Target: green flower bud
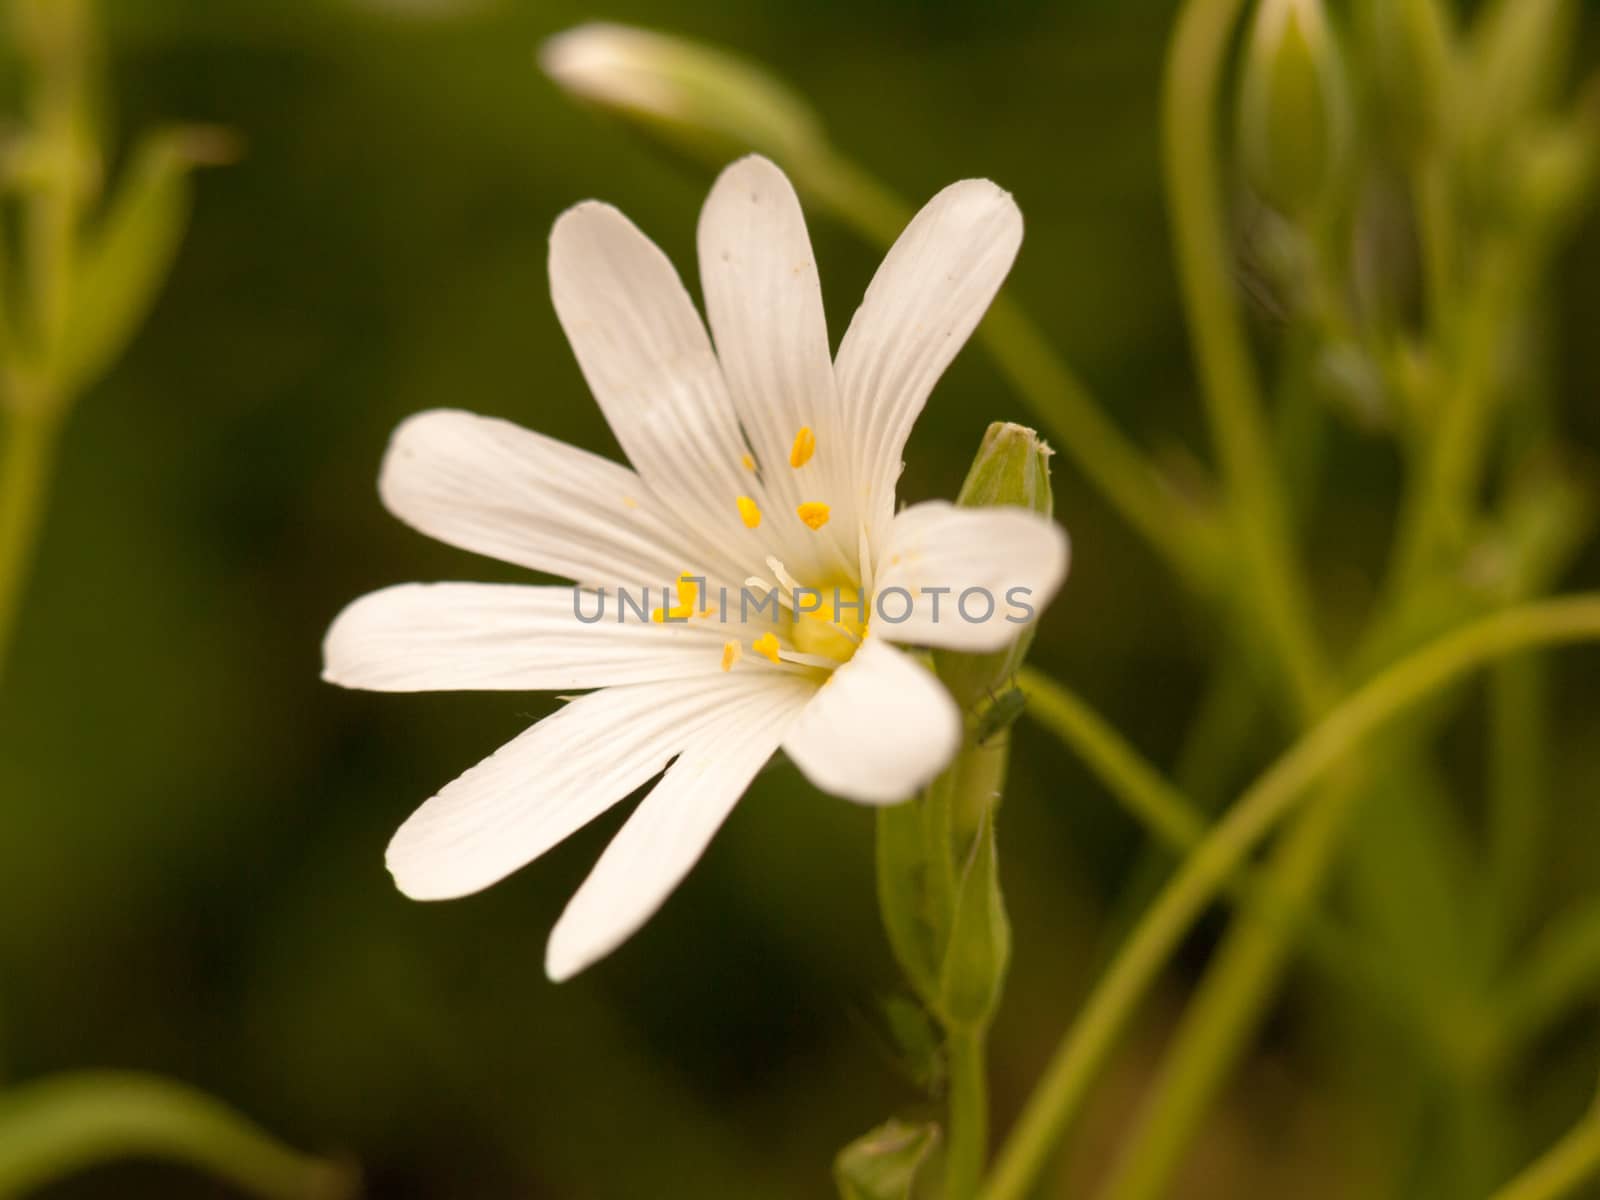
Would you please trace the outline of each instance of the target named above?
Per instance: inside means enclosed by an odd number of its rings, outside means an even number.
[[[1033,429],[1006,422],[991,423],[955,503],[962,507],[1018,506],[1048,516],[1054,511],[1048,460],[1054,453]],[[1008,649],[982,655],[939,652],[935,654],[936,671],[963,710],[972,712],[988,698],[996,698],[1008,688],[1031,643],[1033,630],[1029,625]]]
[[[717,167],[754,150],[784,163],[816,157],[827,149],[816,114],[799,96],[755,64],[721,50],[682,38],[617,24],[591,23],[568,30],[545,41],[538,56],[544,73],[567,92],[621,118],[678,151]]]
[[[1238,142],[1242,166],[1248,182],[1266,201],[1289,215],[1305,216],[1328,198],[1348,146],[1349,114],[1346,85],[1338,48],[1319,0],[1263,0],[1257,10],[1246,53],[1238,113]]]
[[[1454,64],[1453,34],[1449,16],[1440,0],[1364,0],[1358,12],[1381,100],[1380,136],[1406,157],[1438,141],[1451,110]]]

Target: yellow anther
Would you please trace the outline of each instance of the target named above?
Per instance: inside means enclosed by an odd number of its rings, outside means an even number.
[[[678,603],[673,612],[674,617],[679,615],[678,609],[686,610],[683,615],[692,613],[699,598],[699,584],[704,578],[686,573],[681,574],[675,586]]]
[[[725,643],[722,651],[721,662],[721,669],[725,672],[729,671],[742,656],[742,652],[738,642],[730,640]]]
[[[638,501],[633,497],[625,494],[622,498],[623,505],[630,509],[637,509],[638,505]]]
[[[760,525],[762,517],[761,511],[755,502],[748,496],[741,495],[737,497],[736,502],[741,519],[746,528],[755,529]]]
[[[676,621],[685,621],[696,615],[696,603],[699,597],[699,584],[704,579],[686,572],[680,575],[675,587],[678,602],[669,609],[657,608],[652,611],[651,620],[656,623],[664,623],[668,620]]]
[[[757,466],[753,457],[748,453],[743,453],[740,458],[741,464],[745,470],[752,473],[756,472]]]
[[[799,505],[796,511],[801,521],[813,530],[819,530],[829,521],[831,510],[828,504],[817,501],[807,501]]]
[[[775,635],[768,631],[752,642],[752,649],[768,659],[775,665],[780,662],[779,651],[779,643]]]
[[[816,437],[810,426],[802,426],[796,435],[792,445],[789,462],[792,468],[798,469],[804,466],[812,457],[816,448]]]

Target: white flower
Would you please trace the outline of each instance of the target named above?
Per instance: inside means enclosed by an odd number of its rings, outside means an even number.
[[[360,598],[338,617],[325,640],[325,678],[345,686],[385,691],[590,689],[443,789],[401,827],[387,854],[400,890],[421,900],[476,893],[532,860],[647,782],[661,775],[564,912],[548,944],[547,973],[562,980],[611,951],[649,918],[694,863],[759,769],[780,747],[819,788],[871,805],[906,799],[947,765],[961,742],[961,714],[930,670],[889,642],[992,652],[1017,635],[1004,595],[1018,586],[1042,609],[1067,570],[1067,538],[1053,523],[1021,509],[964,509],[932,502],[894,512],[894,490],[908,433],[935,382],[969,335],[1008,272],[1021,240],[1021,216],[1009,195],[986,181],[962,181],[943,190],[918,214],[888,254],[832,361],[809,237],[791,184],[769,160],[751,156],[724,170],[702,210],[697,246],[712,340],[668,259],[614,207],[587,201],[562,214],[551,235],[550,274],[555,308],[583,372],[633,469],[497,420],[454,411],[423,412],[398,428],[382,470],[380,493],[393,513],[435,539],[612,594],[703,576],[653,620],[579,622],[572,588],[454,583],[401,585]],[[793,616],[792,585],[822,588],[868,604],[899,587],[915,600],[909,620],[857,620],[853,610]],[[1002,600],[993,619],[969,622],[952,611],[959,592],[976,586]],[[735,611],[746,586],[786,594],[781,613]],[[732,598],[726,619],[707,598],[725,587]]]

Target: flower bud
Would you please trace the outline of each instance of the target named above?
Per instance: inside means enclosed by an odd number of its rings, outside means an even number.
[[[1246,53],[1239,105],[1239,150],[1246,179],[1268,203],[1293,216],[1303,216],[1318,207],[1329,194],[1347,148],[1349,115],[1343,69],[1338,48],[1319,0],[1262,0],[1257,10]]]
[[[1365,0],[1358,11],[1381,102],[1380,135],[1402,155],[1409,156],[1439,140],[1452,105],[1454,61],[1453,30],[1442,0]]]
[[[1010,422],[991,423],[955,502],[962,507],[1017,506],[1048,516],[1054,511],[1048,460],[1054,453],[1034,430]],[[1032,641],[1032,626],[1027,626],[1009,648],[986,654],[936,653],[936,671],[963,710],[971,712],[987,697],[1008,688]]]
[[[826,149],[816,113],[797,95],[756,65],[724,51],[683,38],[616,24],[591,22],[559,34],[544,42],[539,57],[542,70],[564,90],[643,129],[648,135],[715,167],[755,150],[784,163],[815,157]]]

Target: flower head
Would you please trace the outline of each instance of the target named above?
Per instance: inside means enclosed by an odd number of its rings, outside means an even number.
[[[591,201],[565,212],[551,233],[550,274],[555,308],[585,376],[633,469],[496,420],[448,410],[423,413],[400,425],[383,467],[380,492],[394,514],[440,541],[574,581],[578,588],[414,583],[360,598],[336,620],[325,641],[325,678],[346,686],[388,691],[589,689],[442,790],[402,826],[387,854],[400,889],[419,900],[467,895],[500,880],[660,775],[556,924],[546,970],[561,980],[607,953],[648,919],[687,872],[763,764],[780,748],[822,789],[870,805],[904,800],[939,772],[959,747],[962,714],[929,669],[893,643],[984,652],[1003,648],[1052,596],[1067,568],[1067,539],[1054,524],[1023,508],[967,509],[931,502],[895,511],[895,486],[908,433],[936,381],[989,305],[1020,245],[1022,219],[1009,195],[983,180],[949,186],[914,218],[879,270],[835,357],[831,357],[811,247],[794,190],[772,162],[749,156],[722,172],[702,212],[697,243],[711,337],[667,258],[616,209]],[[655,606],[627,606],[648,587]]]

